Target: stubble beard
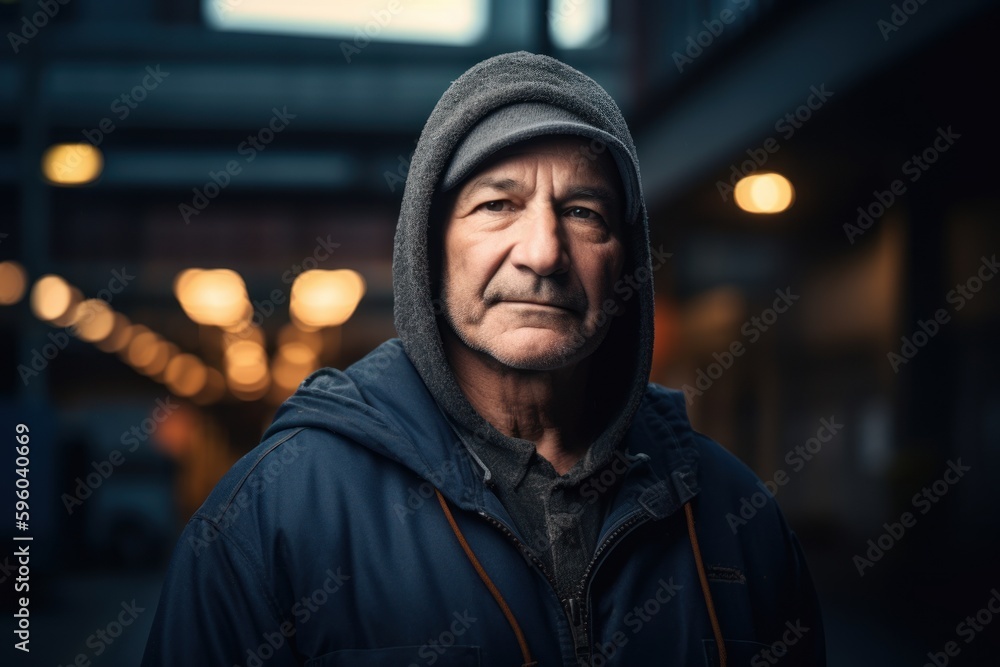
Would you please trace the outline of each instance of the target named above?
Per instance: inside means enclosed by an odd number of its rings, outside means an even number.
[[[484,322],[486,310],[477,311],[467,304],[456,307],[452,300],[447,284],[447,280],[443,280],[441,290],[442,313],[446,323],[464,345],[470,349],[485,355],[506,367],[519,370],[542,371],[554,370],[579,361],[591,355],[602,343],[610,328],[610,321],[589,335],[578,328],[562,343],[548,344],[546,349],[528,356],[511,351],[500,349],[490,344],[486,337],[478,341],[469,333]]]

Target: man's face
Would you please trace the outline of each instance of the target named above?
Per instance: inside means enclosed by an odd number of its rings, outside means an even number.
[[[614,161],[606,152],[592,160],[593,153],[579,151],[588,141],[578,137],[544,137],[517,144],[499,152],[462,184],[445,216],[443,232],[442,297],[444,316],[460,339],[469,347],[489,355],[505,365],[522,369],[548,370],[572,364],[590,355],[600,345],[612,321],[611,313],[600,314],[624,265],[620,182]]]

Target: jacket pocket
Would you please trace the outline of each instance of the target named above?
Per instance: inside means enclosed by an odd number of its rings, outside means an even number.
[[[352,649],[336,651],[307,661],[305,667],[423,667],[433,660],[433,664],[439,667],[481,667],[479,646],[453,645],[439,652],[426,646],[407,646],[371,649]]]
[[[762,650],[768,649],[769,645],[753,641],[725,639],[728,667],[755,667],[772,664],[761,658],[754,663],[750,662],[756,657],[760,655]],[[703,644],[705,663],[706,667],[719,667],[718,647],[714,639],[704,639]]]

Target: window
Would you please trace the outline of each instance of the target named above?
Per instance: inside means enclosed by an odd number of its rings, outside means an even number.
[[[548,14],[551,38],[555,47],[563,49],[586,48],[596,46],[606,38],[608,33],[609,15],[608,0],[549,0],[549,9]]]
[[[203,0],[203,14],[208,25],[219,30],[324,36],[347,38],[367,44],[367,40],[373,40],[454,45],[469,45],[481,38],[487,25],[488,0]]]

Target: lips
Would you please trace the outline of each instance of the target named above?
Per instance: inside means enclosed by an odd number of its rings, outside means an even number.
[[[534,305],[570,311],[575,313],[577,310],[570,306],[557,303],[530,300],[518,299],[516,300],[502,300],[503,303],[521,304]]]
[[[488,307],[501,303],[536,305],[565,310],[582,316],[587,310],[587,299],[585,293],[581,290],[544,283],[537,289],[532,289],[527,286],[512,284],[498,284],[487,288],[483,297],[484,303]]]

